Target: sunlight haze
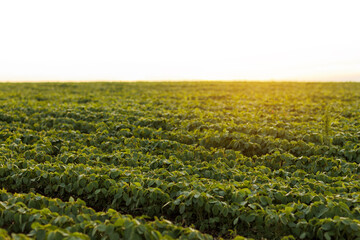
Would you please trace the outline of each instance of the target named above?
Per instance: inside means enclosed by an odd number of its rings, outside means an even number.
[[[360,81],[360,35],[359,31],[360,15],[360,2],[356,1],[186,1],[75,1],[0,1],[0,81],[27,80],[203,80],[271,80]]]

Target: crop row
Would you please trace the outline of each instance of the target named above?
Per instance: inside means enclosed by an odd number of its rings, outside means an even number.
[[[71,196],[82,198],[91,203],[90,206],[102,211],[104,205],[120,211],[142,212],[150,216],[165,216],[178,222],[202,223],[195,226],[202,230],[216,229],[221,232],[233,227],[239,231],[258,231],[259,226],[272,221],[268,220],[274,218],[273,222],[274,226],[282,225],[277,234],[291,233],[300,238],[298,220],[307,220],[300,232],[306,232],[310,233],[316,229],[313,219],[332,218],[339,216],[351,219],[359,219],[360,215],[356,203],[356,193],[360,188],[359,180],[344,188],[343,184],[336,188],[337,182],[345,179],[339,177],[332,179],[324,175],[308,176],[295,172],[293,176],[289,175],[286,179],[291,184],[276,183],[279,179],[275,176],[282,177],[289,173],[282,171],[272,172],[265,168],[253,169],[253,176],[242,182],[227,184],[206,181],[202,183],[191,175],[185,175],[175,172],[170,176],[154,172],[144,176],[140,171],[125,171],[114,169],[98,168],[78,165],[74,166],[69,165],[47,164],[36,165],[30,161],[17,161],[14,165],[8,164],[0,169],[1,184],[6,185],[11,192],[34,191],[53,197],[65,199]],[[292,208],[291,213],[280,218],[283,214],[283,209]],[[340,194],[341,198],[333,198],[329,193]],[[262,178],[258,178],[259,174],[266,175]],[[297,186],[302,190],[296,191]],[[328,184],[321,184],[324,180]],[[269,217],[273,215],[279,217]]]
[[[75,201],[71,196],[69,202],[64,202],[58,199],[53,199],[33,194],[11,194],[1,189],[0,194],[1,201],[0,208],[1,215],[0,226],[8,231],[14,233],[24,233],[29,237],[33,237],[37,239],[61,239],[65,238],[70,239],[117,239],[121,238],[130,239],[200,239],[208,240],[213,238],[211,236],[202,234],[197,231],[190,228],[184,228],[174,225],[170,221],[156,219],[153,221],[149,221],[142,217],[134,218],[128,215],[123,215],[112,209],[107,210],[107,212],[97,212],[90,208],[86,207],[85,202],[78,199]]]

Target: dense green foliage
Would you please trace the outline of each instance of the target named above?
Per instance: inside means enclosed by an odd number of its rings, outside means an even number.
[[[0,238],[29,239],[179,239],[247,238],[288,239],[360,239],[360,83],[232,83],[205,82],[201,83],[66,83],[0,84],[0,189]]]

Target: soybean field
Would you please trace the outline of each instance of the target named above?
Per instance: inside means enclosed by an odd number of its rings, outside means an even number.
[[[250,82],[152,82],[34,83],[0,83],[0,239],[145,239],[149,240],[166,239],[238,239],[360,239],[360,83]]]

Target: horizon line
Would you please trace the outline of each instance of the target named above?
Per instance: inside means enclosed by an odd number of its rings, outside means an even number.
[[[309,80],[305,79],[301,80],[280,79],[260,80],[238,79],[225,79],[221,80],[217,79],[170,79],[166,80],[162,79],[148,80],[143,79],[131,80],[112,80],[104,79],[106,80],[96,79],[89,79],[67,80],[57,80],[53,79],[41,80],[4,80],[0,79],[0,83],[56,83],[79,82],[84,83],[89,82],[87,83],[102,82],[300,82],[312,82],[316,83],[319,82],[324,83],[329,82],[353,82],[355,83],[360,82],[360,80],[315,80],[317,79]]]

